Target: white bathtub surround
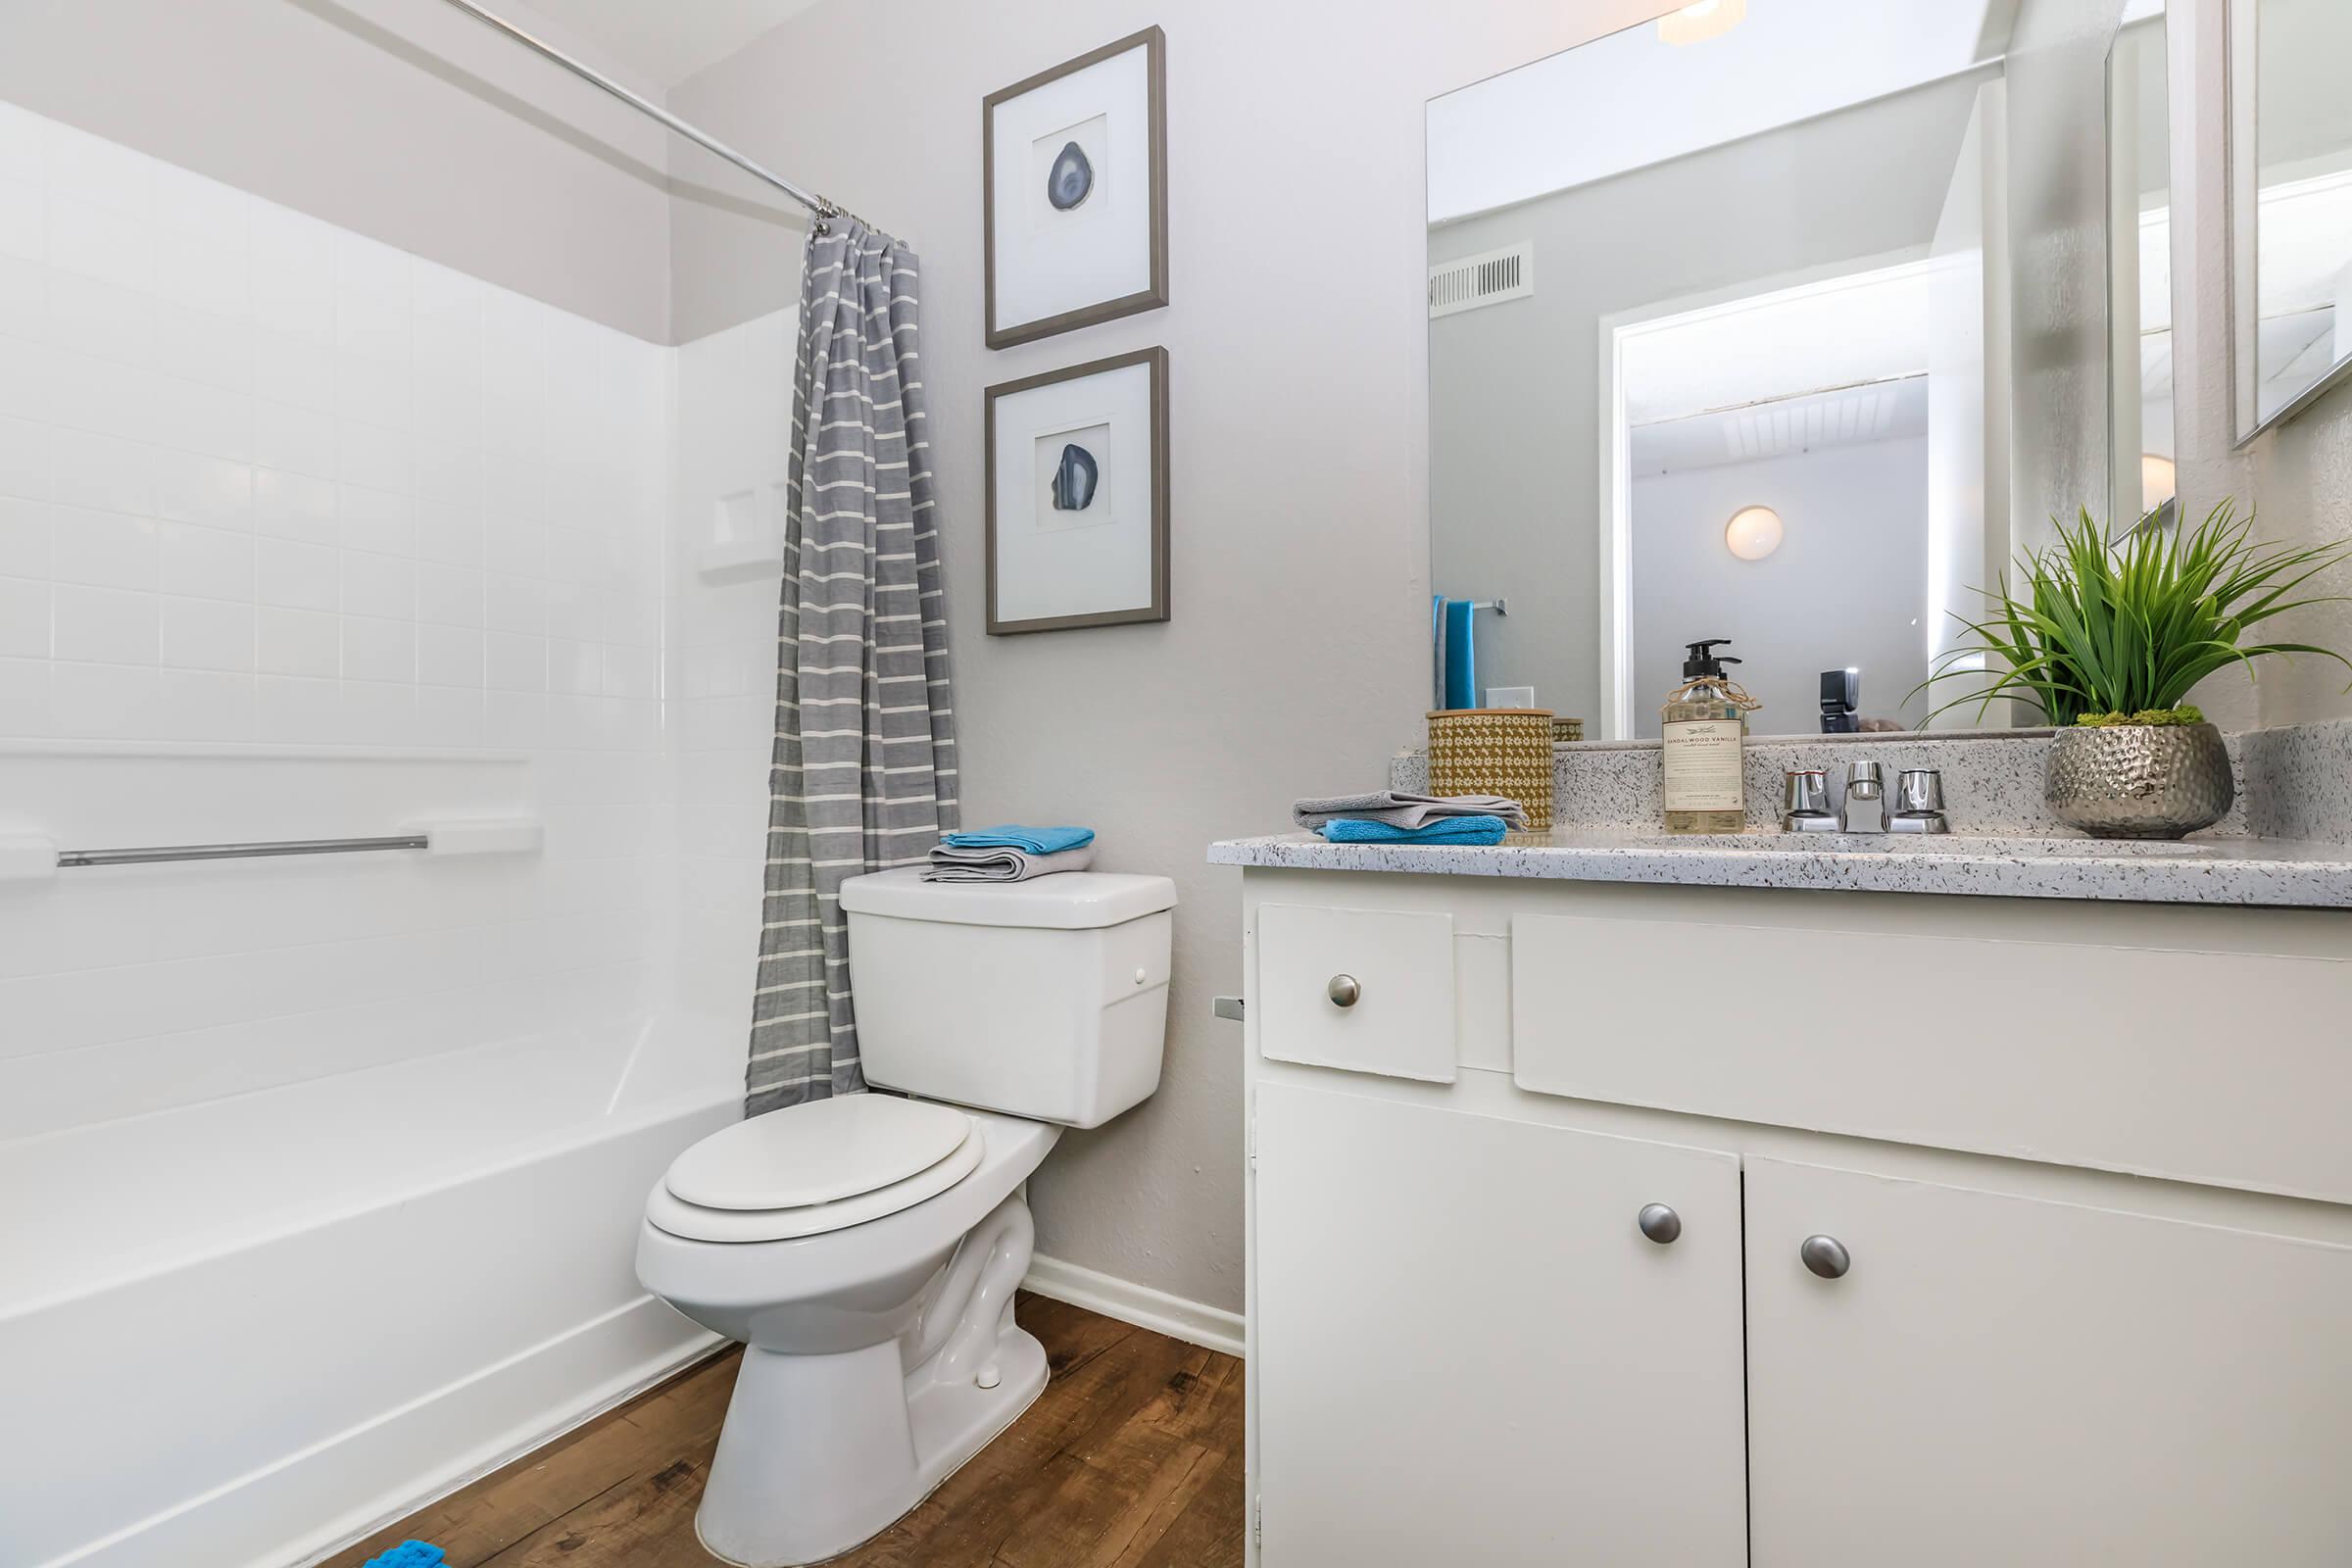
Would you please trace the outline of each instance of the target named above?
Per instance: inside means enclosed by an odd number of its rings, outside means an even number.
[[[739,1114],[772,708],[775,581],[711,589],[678,564],[729,474],[759,465],[791,354],[747,328],[718,378],[710,357],[634,338],[2,105],[0,209],[38,220],[0,230],[0,866],[37,873],[54,849],[380,836],[426,828],[426,852],[74,869],[0,884],[0,1180],[43,1200],[1,1215],[0,1375],[62,1455],[106,1452],[106,1466],[0,1476],[0,1561],[97,1567],[297,1561],[553,1435],[712,1343],[636,1285],[628,1261],[645,1192],[679,1150]],[[135,1407],[64,1373],[123,1360]]]
[[[0,1190],[39,1199],[0,1206],[0,1367],[13,1431],[37,1434],[56,1464],[15,1465],[0,1482],[0,1557],[29,1564],[294,1563],[356,1536],[660,1377],[716,1342],[643,1294],[628,1266],[641,1197],[680,1147],[735,1118],[740,1037],[705,1029],[581,1025],[0,1144]]]

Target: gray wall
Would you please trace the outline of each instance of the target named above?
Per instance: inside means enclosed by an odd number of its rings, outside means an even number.
[[[2049,540],[2049,518],[2088,507],[2095,517],[2110,510],[2107,60],[2121,11],[2121,0],[2024,0],[2006,65],[2013,318],[2012,540],[2017,549],[2035,549]]]
[[[662,182],[668,133],[437,0],[0,0],[0,98],[367,235],[653,341],[668,342],[668,196]],[[501,2],[502,12],[610,71],[611,64],[519,5]]]
[[[1169,1057],[1158,1095],[1102,1131],[1067,1136],[1035,1184],[1042,1252],[1224,1308],[1242,1304],[1241,1033],[1209,1016],[1210,998],[1241,987],[1238,876],[1202,863],[1210,839],[1285,827],[1289,800],[1306,793],[1378,787],[1390,753],[1418,736],[1427,687],[1423,103],[1431,96],[1655,13],[1653,0],[1509,0],[1446,10],[1413,0],[1196,0],[1179,7],[1126,0],[1073,7],[1064,0],[829,0],[674,91],[671,107],[910,239],[923,253],[925,337],[970,819],[1081,820],[1100,827],[1104,868],[1171,874],[1181,887]],[[995,354],[981,348],[980,99],[994,89],[1156,21],[1168,31],[1172,305],[1166,310]],[[980,413],[988,384],[1155,343],[1172,355],[1173,621],[992,640],[982,634]],[[687,335],[758,309],[758,271],[680,214],[677,320]]]
[[[1534,238],[1536,290],[1531,298],[1429,321],[1433,589],[1452,597],[1511,596],[1508,618],[1481,617],[1480,685],[1534,684],[1540,706],[1598,719],[1597,544],[1598,318],[1608,314],[1826,264],[1929,244],[1981,79],[1973,74],[1432,230],[1427,251],[1432,264]]]
[[[1916,728],[1930,703],[1908,695],[1925,676],[1928,443],[1924,436],[1823,449],[1800,455],[1639,477],[1631,485],[1635,722],[1639,736],[1659,734],[1658,704],[1681,680],[1682,644],[1702,637],[1732,637],[1739,683],[1765,705],[1750,721],[1757,734],[1802,733],[1818,728],[1818,675],[1823,669],[1858,666],[1864,671],[1862,716],[1899,718]],[[1741,506],[1768,504],[1784,517],[1784,542],[1764,561],[1740,561],[1725,547],[1724,526]]]

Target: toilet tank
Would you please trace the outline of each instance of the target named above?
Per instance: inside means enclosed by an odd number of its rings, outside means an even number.
[[[1073,871],[1006,884],[928,883],[911,867],[852,878],[842,884],[841,901],[849,925],[851,977],[863,1073],[870,1084],[945,1102],[1080,1128],[1100,1126],[1155,1090],[1163,1057],[1175,887],[1163,877]]]

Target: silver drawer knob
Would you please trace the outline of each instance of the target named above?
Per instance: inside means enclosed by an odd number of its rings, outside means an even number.
[[[1818,1234],[1806,1238],[1800,1245],[1799,1257],[1810,1272],[1823,1279],[1834,1280],[1843,1277],[1851,1266],[1851,1257],[1845,1247],[1834,1237]]]
[[[1662,1203],[1651,1203],[1642,1207],[1638,1213],[1638,1224],[1642,1234],[1653,1243],[1666,1246],[1676,1241],[1682,1233],[1682,1222],[1676,1210],[1670,1206]]]
[[[1327,998],[1334,1005],[1344,1008],[1352,1007],[1360,999],[1362,993],[1360,983],[1351,975],[1343,973],[1333,976],[1327,987]]]

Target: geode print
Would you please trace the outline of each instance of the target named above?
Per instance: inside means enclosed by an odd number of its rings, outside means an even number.
[[[1054,472],[1052,489],[1053,507],[1057,511],[1077,512],[1087,509],[1095,497],[1100,475],[1099,466],[1094,456],[1083,447],[1075,444],[1066,444]]]
[[[1088,197],[1094,186],[1094,170],[1084,150],[1074,139],[1065,144],[1049,171],[1047,193],[1049,202],[1056,211],[1067,212],[1079,207]]]

